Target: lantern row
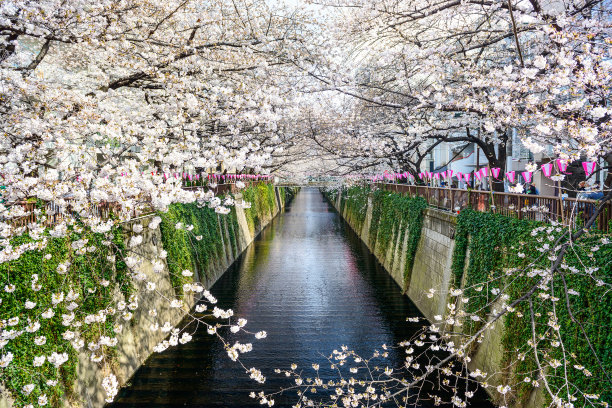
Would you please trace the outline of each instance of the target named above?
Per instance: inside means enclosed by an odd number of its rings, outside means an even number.
[[[205,180],[218,182],[219,181],[235,181],[239,180],[262,181],[268,181],[272,179],[273,175],[249,174],[212,174],[202,173],[198,174],[184,173],[163,173],[151,172],[151,176],[162,175],[165,180],[172,178],[193,181]],[[122,172],[120,176],[127,176],[128,172]],[[140,174],[144,176],[144,172]]]
[[[487,177],[492,177],[500,181],[501,168],[492,168],[486,167],[471,173],[454,172],[453,170],[449,170],[442,172],[422,172],[417,175],[421,180],[428,180],[451,179],[455,177],[460,181],[464,180],[469,183],[472,177],[480,181]],[[391,173],[385,172],[384,174],[371,176],[369,177],[373,182],[387,180],[415,179],[415,176],[408,172],[398,173]],[[540,166],[544,175],[549,178],[553,178],[554,162],[550,162]],[[597,164],[594,162],[581,162],[586,176],[587,177],[594,173]],[[572,174],[567,172],[568,162],[558,159],[556,162],[559,174]],[[505,173],[505,177],[510,183],[514,183],[516,179],[516,171],[510,171]],[[529,171],[524,171],[520,173],[525,181],[529,183],[532,181],[533,172]]]

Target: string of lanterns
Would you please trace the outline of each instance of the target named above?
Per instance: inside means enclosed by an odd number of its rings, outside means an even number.
[[[253,174],[216,174],[202,173],[198,174],[186,173],[163,173],[151,172],[151,176],[162,175],[165,181],[170,178],[178,179],[182,179],[186,181],[195,181],[206,180],[214,182],[225,181],[236,181],[240,180],[255,181],[269,181],[275,177],[271,175]],[[121,176],[127,176],[128,172],[121,172]],[[80,177],[77,177],[77,181],[79,181]],[[144,176],[144,173],[140,174]]]
[[[476,180],[481,181],[488,177],[492,177],[497,180],[501,181],[500,177],[501,169],[485,167],[470,173],[455,172],[451,169],[441,172],[421,172],[416,175],[422,181],[433,180],[451,180],[454,176],[460,181],[470,182],[473,176]],[[560,159],[555,161],[540,165],[544,176],[550,178],[554,177],[553,172],[556,163],[559,174],[567,174],[568,162]],[[383,174],[375,175],[367,177],[374,182],[386,180],[391,181],[404,179],[413,181],[417,178],[412,174],[407,172],[399,173],[392,173],[386,172]],[[594,173],[597,165],[595,161],[590,162],[586,161],[581,163],[587,178]],[[505,177],[511,184],[516,182],[517,171],[510,171],[505,173]],[[519,173],[528,184],[532,181],[533,171],[524,171]]]

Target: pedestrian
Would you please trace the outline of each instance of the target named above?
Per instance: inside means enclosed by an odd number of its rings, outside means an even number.
[[[599,191],[599,187],[596,183],[596,185],[594,185],[592,190],[586,194],[587,198],[593,200],[600,200],[604,197],[604,193],[600,190]]]
[[[531,182],[527,190],[527,194],[534,195],[538,195],[539,193],[535,185],[535,183]]]

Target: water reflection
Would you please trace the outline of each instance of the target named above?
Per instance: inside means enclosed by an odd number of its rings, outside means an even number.
[[[248,319],[247,328],[252,331],[267,330],[268,338],[254,342],[254,350],[243,357],[244,365],[261,369],[268,380],[263,386],[253,382],[236,363],[230,362],[220,342],[200,330],[192,342],[153,356],[138,371],[127,388],[120,392],[114,407],[160,407],[164,406],[235,407],[260,406],[248,397],[249,391],[277,390],[289,383],[285,378],[272,372],[276,368],[287,369],[293,362],[308,370],[314,362],[322,365],[321,377],[332,376],[323,357],[343,345],[367,356],[384,344],[395,344],[413,334],[416,328],[405,320],[406,316],[420,315],[418,310],[400,291],[397,285],[380,266],[362,243],[316,189],[303,189],[289,206],[263,233],[211,290],[218,299],[220,308],[233,308],[235,315]],[[276,406],[289,406],[296,401],[295,396],[276,397]],[[391,353],[389,366],[401,366],[403,356],[400,351]]]

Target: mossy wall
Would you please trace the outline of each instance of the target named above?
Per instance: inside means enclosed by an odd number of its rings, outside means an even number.
[[[464,307],[466,312],[480,314],[481,321],[471,320],[461,327],[455,326],[454,332],[472,333],[479,329],[491,308],[500,307],[494,300],[493,289],[505,287],[511,301],[521,296],[537,282],[538,276],[523,274],[507,279],[506,274],[509,269],[520,269],[539,256],[538,243],[544,240],[553,242],[563,231],[558,226],[506,217],[502,215],[465,210],[459,216],[434,209],[428,209],[416,199],[385,191],[355,187],[326,193],[328,198],[426,317],[432,322],[435,315],[444,315],[447,303],[455,303],[449,294],[451,288],[461,288],[470,300]],[[570,271],[590,268],[608,280],[612,274],[612,247],[609,236],[593,231],[575,245],[565,258],[562,268],[569,272],[554,278],[555,296],[562,300],[555,303],[563,344],[573,352],[575,360],[569,367],[568,377],[576,388],[600,396],[601,400],[611,401],[611,389],[605,386],[605,374],[589,348],[594,347],[606,372],[612,372],[612,332],[599,322],[611,322],[612,306],[604,300],[608,290],[605,285],[593,285],[593,279]],[[547,407],[550,402],[534,384],[523,380],[527,377],[534,378],[536,365],[528,343],[532,336],[528,302],[523,302],[510,314],[495,323],[471,352],[468,368],[488,373],[487,382],[493,386],[487,389],[495,400],[502,401],[494,388],[500,384],[519,384],[506,399],[508,405],[515,407]],[[541,299],[534,302],[538,319],[536,330],[537,338],[545,338],[553,302]],[[561,349],[544,342],[546,356],[561,359]],[[567,285],[581,295],[569,296],[573,312],[572,317],[566,307],[568,299],[562,289]],[[552,376],[551,385],[563,386],[562,376]],[[585,375],[584,370],[573,368],[575,364],[591,367],[593,371]],[[551,262],[543,257],[537,266],[545,269]],[[589,342],[572,318],[580,320]],[[488,282],[486,290],[478,288],[481,282]],[[436,291],[432,297],[427,295],[432,287]],[[512,370],[505,369],[514,361]]]
[[[212,208],[200,207],[196,204],[173,204],[168,212],[159,214],[162,219],[160,226],[163,247],[167,252],[167,264],[174,289],[177,294],[182,294],[182,284],[190,283],[195,279],[210,286],[227,267],[284,206],[287,199],[292,197],[295,191],[284,187],[275,188],[272,184],[261,183],[252,185],[233,197],[236,201],[250,204],[247,209],[234,205],[228,215],[218,215]],[[194,278],[186,278],[180,274],[185,268],[195,273]],[[178,222],[185,226],[194,226],[191,231],[175,228]]]
[[[35,389],[28,395],[17,393],[10,397],[18,407],[35,403],[40,395],[47,395],[50,406],[56,406],[73,393],[77,374],[78,353],[63,337],[62,315],[70,315],[69,302],[61,302],[54,310],[54,316],[46,319],[40,317],[42,312],[40,305],[50,305],[52,294],[70,291],[81,301],[80,313],[94,313],[105,308],[118,293],[127,298],[133,290],[126,273],[126,266],[121,259],[109,260],[112,246],[124,248],[125,234],[121,228],[116,228],[106,233],[85,233],[81,225],[72,225],[66,237],[54,238],[45,233],[49,242],[43,250],[28,250],[17,260],[0,264],[0,281],[10,282],[17,288],[13,293],[0,289],[0,323],[15,316],[19,317],[19,324],[5,328],[18,330],[30,322],[38,322],[40,328],[33,333],[29,330],[6,345],[2,351],[13,354],[15,363],[0,371],[4,388],[21,390],[25,384],[35,384]],[[101,333],[115,337],[115,327],[109,319],[104,322],[85,325],[80,329],[81,337],[86,344]],[[36,369],[24,370],[16,367],[31,366],[35,356],[48,355],[54,352],[66,353],[71,357],[59,369],[50,364],[44,364]],[[26,233],[13,239],[11,244],[15,246],[28,243],[34,240]],[[34,346],[34,338],[45,337],[45,343]],[[51,386],[46,383],[49,378],[59,381],[60,386]],[[107,280],[110,284],[105,287],[97,287],[96,282]],[[29,309],[24,309],[23,305],[28,300],[36,305]],[[68,265],[62,272],[58,272],[59,264]],[[86,251],[95,246],[96,252]]]
[[[127,277],[128,269],[119,255],[111,263],[105,250],[90,253],[76,250],[72,243],[86,239],[100,248],[111,247],[126,248],[134,224],[143,224],[143,242],[130,250],[130,255],[140,260],[139,270],[148,276],[146,280],[156,283],[157,291],[168,298],[182,295],[183,284],[197,280],[209,288],[246,248],[260,231],[274,218],[294,194],[294,190],[262,183],[251,186],[235,196],[235,200],[251,202],[250,208],[233,207],[228,215],[219,215],[212,209],[191,204],[173,204],[168,212],[152,215],[133,220],[105,234],[81,233],[78,227],[65,238],[51,238],[45,251],[28,251],[19,260],[0,265],[0,275],[10,274],[12,283],[22,279],[29,284],[34,271],[44,283],[45,290],[11,294],[1,291],[2,303],[0,321],[11,315],[26,300],[46,302],[53,292],[73,286],[91,310],[96,310],[114,300],[127,300],[142,283],[134,283]],[[5,391],[0,397],[0,407],[22,406],[36,400],[39,394],[45,392],[49,398],[49,406],[82,406],[103,407],[105,395],[100,382],[107,373],[96,364],[90,362],[88,353],[76,353],[73,347],[60,347],[59,335],[54,329],[61,326],[61,314],[56,311],[55,318],[43,321],[37,335],[46,335],[47,343],[33,351],[28,345],[33,341],[15,341],[8,344],[16,358],[31,361],[35,354],[65,351],[73,357],[58,370],[48,363],[40,370],[14,372],[9,370],[2,371],[2,387]],[[148,330],[153,320],[148,314],[148,310],[157,310],[157,320],[178,324],[188,310],[172,308],[159,297],[143,296],[138,300],[140,307],[134,311],[134,319],[122,325],[118,344],[112,353],[113,359],[110,365],[120,384],[124,384],[152,352],[153,347],[167,336],[164,332]],[[82,331],[85,341],[89,332],[94,333],[104,332],[114,338],[117,327],[109,318],[104,325],[94,324]],[[27,400],[20,394],[7,394],[7,386],[13,389],[35,382],[39,391],[31,393]],[[154,272],[151,260],[158,259],[162,249],[167,252],[166,265],[161,273]],[[60,379],[63,385],[55,390],[47,388],[41,378],[50,376]],[[111,283],[105,288],[89,294],[87,289],[93,285],[94,276],[96,281],[106,279]],[[59,263],[71,261],[70,272],[64,275],[55,274]],[[158,214],[163,220],[156,229],[148,229],[149,222]],[[191,232],[175,228],[178,222],[193,226]],[[186,278],[181,273],[185,268],[195,272],[194,277]],[[186,307],[192,307],[196,300],[190,296],[185,298]],[[15,240],[26,243],[30,238],[26,235]]]
[[[358,187],[353,187],[337,192],[326,192],[327,196],[335,205],[338,210],[390,273],[404,291],[409,288],[418,245],[420,239],[425,210],[427,206],[426,202],[421,198],[413,198],[381,190],[372,191],[368,188]]]
[[[502,321],[505,329],[499,340],[503,356],[499,364],[504,367],[513,364],[513,369],[499,374],[501,382],[518,384],[510,398],[516,406],[548,405],[551,401],[540,392],[542,388],[524,378],[537,379],[537,366],[532,348],[528,346],[534,332],[539,341],[540,359],[564,361],[563,349],[570,351],[571,356],[566,367],[550,368],[548,382],[551,389],[566,389],[564,377],[569,379],[571,393],[580,391],[589,394],[599,394],[601,401],[612,402],[612,389],[607,385],[606,373],[612,372],[612,333],[604,322],[612,322],[612,305],[609,301],[609,289],[596,281],[608,281],[612,275],[612,246],[609,235],[593,230],[572,244],[563,261],[560,272],[554,274],[551,282],[556,300],[551,301],[546,289],[532,300],[536,323],[532,326],[528,302],[522,302]],[[543,242],[554,243],[566,231],[558,225],[512,218],[503,215],[465,210],[459,216],[452,270],[454,285],[466,287],[465,295],[471,300],[465,305],[466,312],[479,314],[482,318],[490,313],[494,289],[504,289],[510,295],[509,303],[521,297],[542,279],[539,274],[525,272],[508,274],[507,271],[536,270],[546,271],[552,262],[539,251]],[[551,317],[555,312],[562,346],[555,346],[556,336],[551,336]],[[482,326],[482,321],[472,321],[463,330],[471,334]],[[477,292],[479,282],[488,281],[487,291]],[[592,269],[592,276],[577,272]]]

